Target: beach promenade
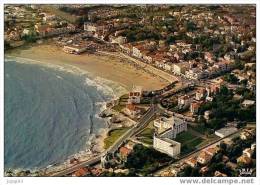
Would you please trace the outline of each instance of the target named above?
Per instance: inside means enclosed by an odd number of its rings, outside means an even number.
[[[172,82],[178,81],[178,79],[177,77],[170,74],[162,70],[158,69],[151,65],[145,63],[139,60],[129,56],[121,52],[118,52],[114,53],[102,51],[98,51],[98,53],[99,53],[112,56],[118,57],[124,59],[130,60],[131,61],[144,70],[154,75],[158,76],[163,79],[169,82],[170,83],[174,83]]]

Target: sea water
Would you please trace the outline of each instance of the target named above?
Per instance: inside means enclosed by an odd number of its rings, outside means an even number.
[[[106,85],[99,79],[100,83],[94,80],[84,73],[76,72],[67,67],[67,70],[59,70],[64,68],[62,67],[55,68],[48,66],[40,65],[36,65],[32,63],[22,62],[20,59],[5,60],[4,75],[4,159],[5,169],[12,168],[40,168],[54,163],[61,162],[79,151],[86,150],[88,146],[86,144],[92,135],[98,133],[99,130],[106,127],[105,121],[96,116],[101,110],[103,104],[115,96],[114,90],[119,91],[119,86],[113,88],[111,84]]]

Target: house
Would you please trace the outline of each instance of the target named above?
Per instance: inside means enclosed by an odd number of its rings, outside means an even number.
[[[252,160],[252,159],[245,155],[241,155],[241,156],[237,158],[237,163],[241,163],[247,165],[251,164]]]
[[[111,39],[111,43],[124,44],[127,42],[127,38],[122,36],[117,36],[119,37],[112,37]]]
[[[98,30],[96,25],[92,23],[88,22],[84,22],[84,31],[93,32],[97,32]]]
[[[207,72],[204,70],[202,70],[198,68],[192,68],[185,72],[185,77],[191,79],[197,80],[202,79],[208,76]]]
[[[208,97],[212,96],[216,94],[220,91],[220,85],[218,84],[213,84],[211,85],[206,87],[207,94],[207,98]]]
[[[121,160],[126,161],[128,156],[128,155],[133,151],[125,147],[120,147],[119,151],[119,155]]]
[[[90,169],[88,169],[84,167],[79,169],[71,175],[74,177],[80,177],[85,176],[91,173],[89,170]]]
[[[159,137],[155,135],[154,134],[153,141],[153,145],[154,149],[155,149],[172,157],[175,157],[180,154],[181,147],[181,143],[175,141],[168,138]]]
[[[133,46],[132,50],[132,54],[133,56],[138,58],[141,59],[143,55],[142,54],[141,50],[143,50],[143,46],[140,44],[141,45],[137,45]]]
[[[251,150],[255,150],[256,148],[256,143],[252,143],[254,144],[251,144]]]
[[[242,102],[242,106],[245,108],[247,108],[255,104],[255,101],[251,100],[245,100]]]
[[[140,103],[142,94],[142,87],[140,86],[133,86],[132,91],[129,92],[129,96],[128,103],[131,104],[136,104]]]
[[[218,62],[213,65],[213,67],[214,67],[220,70],[221,71],[226,71],[230,70],[230,63],[227,61],[220,61],[222,62]]]
[[[218,171],[215,171],[214,176],[215,177],[227,177],[227,175]]]
[[[209,120],[212,113],[212,112],[208,110],[204,112],[204,117],[207,122]]]
[[[194,157],[192,157],[190,158],[186,160],[185,159],[185,163],[189,165],[194,168],[195,167],[197,166],[197,159]]]
[[[204,55],[204,59],[208,61],[208,62],[212,62],[213,60],[213,54],[209,52],[205,52]]]
[[[218,151],[219,149],[216,147],[210,147],[204,150],[204,151],[213,157]]]
[[[98,168],[92,168],[91,171],[92,175],[95,176],[100,176],[102,172],[102,169]]]
[[[197,162],[203,165],[207,164],[211,159],[213,157],[211,155],[204,151],[201,151],[197,158]]]
[[[191,101],[190,107],[190,111],[193,115],[198,113],[199,109],[203,103],[202,101],[193,101],[192,103]]]
[[[253,152],[254,151],[250,148],[247,148],[243,150],[243,155],[248,156],[246,157],[252,158]]]
[[[205,88],[199,88],[196,92],[195,99],[197,100],[201,100],[205,98],[207,94],[207,92]]]
[[[167,62],[165,63],[164,64],[163,69],[167,71],[172,71],[173,65],[171,62]]]
[[[239,130],[235,127],[226,127],[222,128],[218,130],[215,131],[215,135],[219,136],[219,137],[223,138],[232,134],[238,131]]]
[[[152,55],[150,51],[144,51],[143,54],[143,59],[145,62],[150,64],[154,62],[153,61]]]
[[[177,75],[184,75],[187,69],[188,71],[189,67],[189,63],[185,62],[183,62],[179,63],[173,64],[173,67],[172,72]]]
[[[134,104],[127,104],[125,109],[123,109],[123,112],[127,115],[133,117],[138,116],[136,115],[140,113],[140,109],[138,109]]]
[[[189,96],[185,95],[181,96],[179,96],[178,99],[178,107],[183,108],[188,107],[189,106],[191,102],[191,98]]]
[[[40,25],[36,24],[35,27],[36,32],[40,35],[39,36],[43,37],[47,36],[48,32],[48,29],[50,29],[49,25]]]
[[[132,53],[132,46],[130,44],[126,43],[127,44],[120,44],[119,46],[122,52],[127,53],[125,54],[131,55]]]
[[[46,21],[51,21],[55,19],[56,19],[56,18],[55,14],[50,14],[44,13],[43,21],[48,22]]]
[[[244,132],[241,132],[240,137],[242,140],[247,140],[252,138],[254,136],[252,134],[246,131],[242,131]]]
[[[244,140],[250,139],[254,137],[256,133],[256,130],[253,128],[249,129],[244,129],[242,133],[241,131],[240,137],[243,141]]]

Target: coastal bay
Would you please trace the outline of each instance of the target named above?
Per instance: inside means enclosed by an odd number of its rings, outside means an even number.
[[[51,67],[53,65],[56,69],[59,65],[65,69],[77,69],[72,72],[75,73],[82,71],[95,78],[95,82],[99,78],[99,85],[105,85],[104,90],[107,90],[111,98],[115,98],[131,90],[133,85],[140,85],[146,90],[154,90],[163,87],[167,82],[140,69],[138,69],[129,63],[129,61],[123,61],[123,59],[98,53],[92,54],[72,55],[63,52],[61,48],[52,43],[48,42],[49,43],[28,45],[15,49],[7,51],[5,56],[6,58],[13,57],[15,60],[28,62],[32,64],[38,64]],[[91,154],[98,152],[98,153],[104,150],[104,140],[106,137],[109,130],[105,128],[100,129],[95,137],[91,137],[91,141],[87,142],[92,146],[91,153],[80,151],[80,154],[76,154],[81,160],[85,160],[91,158]],[[64,80],[60,73],[56,78]],[[32,166],[36,167],[35,163],[31,163],[26,167]],[[45,166],[47,161],[41,164],[41,167]],[[64,160],[68,154],[64,154],[63,159]],[[78,150],[75,149],[71,154],[72,154]],[[89,86],[93,82],[88,82]],[[58,162],[62,164],[62,159]],[[83,139],[82,142],[86,142]],[[52,163],[56,160],[52,160]],[[100,127],[106,126],[104,125]]]
[[[8,51],[5,55],[9,55],[17,57],[21,57],[31,59],[42,62],[47,63],[59,65],[70,65],[79,68],[88,72],[95,76],[110,80],[120,84],[123,87],[128,90],[131,90],[133,85],[137,85],[142,86],[144,90],[153,90],[161,88],[165,86],[168,83],[156,76],[149,74],[141,69],[138,69],[129,64],[126,60],[120,59],[115,57],[97,53],[91,54],[87,54],[75,55],[64,53],[61,48],[50,42],[42,44],[36,44],[29,46],[22,47]]]

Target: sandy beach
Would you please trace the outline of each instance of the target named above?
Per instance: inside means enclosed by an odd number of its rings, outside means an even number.
[[[141,69],[136,69],[133,65],[129,65],[130,61],[126,62],[127,59],[118,58],[116,57],[98,53],[92,54],[86,54],[78,55],[68,54],[62,51],[62,49],[51,42],[41,44],[36,44],[28,45],[15,49],[5,52],[5,56],[10,56],[19,57],[36,61],[38,61],[41,63],[52,64],[60,66],[70,66],[78,68],[87,72],[94,76],[109,80],[119,84],[126,90],[131,90],[133,85],[137,85],[142,86],[144,90],[152,90],[159,89],[163,87],[169,83],[156,76],[150,74]],[[87,151],[82,151],[74,155],[81,161],[85,161],[104,150],[104,140],[106,137],[109,130],[108,128],[99,130],[101,131],[96,135],[89,141],[93,147],[90,153]],[[49,171],[52,172],[63,168],[68,165],[69,160],[50,168],[45,172]]]
[[[92,74],[118,83],[126,89],[129,90],[131,89],[133,85],[137,85],[142,86],[144,90],[153,90],[161,88],[167,84],[167,82],[140,69],[136,69],[131,65],[125,62],[122,62],[122,59],[117,58],[113,56],[110,56],[97,53],[93,54],[84,54],[78,55],[68,54],[63,52],[61,48],[52,43],[48,42],[43,44],[36,44],[29,46],[22,47],[8,51],[4,54],[12,56],[27,58],[53,64],[60,65],[66,64],[74,66],[86,71]]]

